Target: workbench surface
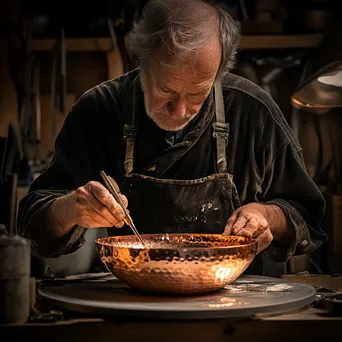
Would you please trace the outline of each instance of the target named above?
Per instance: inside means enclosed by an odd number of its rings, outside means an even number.
[[[63,312],[63,319],[52,322],[33,322],[22,324],[4,325],[0,326],[0,341],[16,341],[23,338],[27,341],[43,342],[75,342],[79,341],[86,342],[132,341],[137,342],[144,341],[183,342],[199,342],[206,341],[215,342],[228,341],[233,342],[238,341],[269,342],[267,341],[287,342],[342,341],[342,314],[329,312],[316,303],[308,307],[286,314],[265,314],[243,319],[181,320],[121,319],[117,317],[105,318],[90,316],[81,316],[81,314]],[[319,276],[290,276],[284,277],[293,281],[311,284],[318,288],[322,287],[332,290],[336,293],[341,293],[341,277]],[[40,301],[37,297],[37,305],[43,313],[48,308],[39,307]]]

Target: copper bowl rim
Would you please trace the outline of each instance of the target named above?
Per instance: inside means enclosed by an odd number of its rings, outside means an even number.
[[[140,234],[142,238],[169,236],[207,236],[225,238],[225,237],[230,238],[248,240],[250,242],[243,244],[228,246],[216,247],[204,247],[200,246],[196,247],[172,247],[172,245],[163,247],[153,248],[147,248],[152,251],[163,250],[201,250],[199,249],[208,250],[221,250],[228,249],[226,250],[244,248],[257,246],[258,241],[255,239],[242,236],[236,236],[217,234],[193,233],[158,233],[154,234]],[[106,242],[106,240],[110,240],[124,238],[134,238],[134,235],[124,235],[120,236],[111,236],[96,238],[95,243],[99,246],[103,246],[112,247],[119,250],[123,249],[140,250],[144,250],[143,247],[116,246],[110,242]]]

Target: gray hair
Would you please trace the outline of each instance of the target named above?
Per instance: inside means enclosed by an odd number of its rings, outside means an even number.
[[[150,0],[145,6],[141,18],[135,21],[128,40],[128,44],[131,51],[138,59],[142,70],[146,69],[147,64],[149,57],[155,53],[161,48],[166,48],[170,54],[175,55],[180,63],[194,60],[194,56],[212,39],[213,34],[218,34],[222,45],[222,52],[221,63],[218,72],[219,76],[232,69],[235,64],[235,58],[239,42],[239,31],[232,17],[226,12],[217,6],[209,4],[202,0]]]

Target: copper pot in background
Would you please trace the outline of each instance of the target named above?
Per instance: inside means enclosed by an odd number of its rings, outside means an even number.
[[[303,12],[302,17],[302,22],[303,28],[312,31],[322,31],[325,27],[327,23],[329,16],[329,12],[325,10],[308,10]]]
[[[312,9],[308,10],[304,10],[292,11],[287,19],[286,24],[286,31],[294,33],[315,33],[322,32],[325,28],[327,24],[330,17],[330,11],[323,9]]]

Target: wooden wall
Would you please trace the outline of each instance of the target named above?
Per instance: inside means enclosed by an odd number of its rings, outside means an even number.
[[[85,91],[103,81],[120,76],[123,72],[123,67],[120,53],[117,48],[112,51],[75,51],[67,52],[67,90],[66,107],[64,113],[57,113],[57,132],[59,131],[69,110],[72,105]],[[48,153],[53,151],[52,121],[51,108],[51,75],[52,53],[44,50],[35,52],[35,57],[36,63],[34,75],[39,82],[39,99],[41,110],[41,131],[40,158],[44,158]],[[17,95],[9,69],[8,62],[9,56],[3,44],[0,50],[0,136],[6,137],[9,122],[17,121],[18,113]]]
[[[13,83],[11,79],[10,74],[8,67],[8,56],[4,50],[0,50],[0,136],[5,137],[7,136],[7,130],[9,122],[13,121],[17,119],[17,113],[18,109],[17,102],[17,97],[15,89]]]

